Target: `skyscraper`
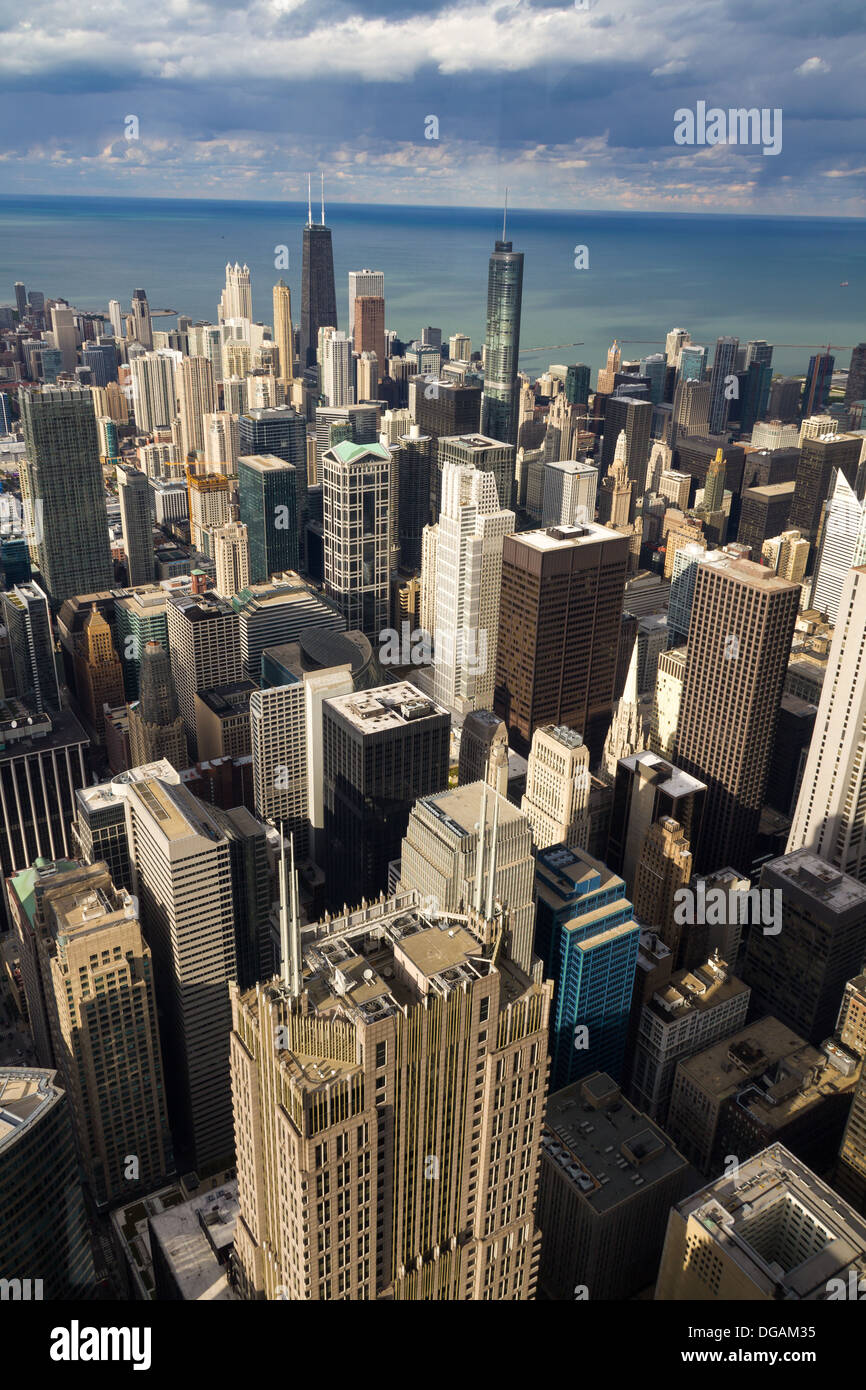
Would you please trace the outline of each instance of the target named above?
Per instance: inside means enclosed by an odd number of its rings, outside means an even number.
[[[321,377],[322,385],[322,393],[328,406],[335,408],[350,405],[355,402],[353,350],[353,341],[337,329],[328,329],[322,335]]]
[[[485,371],[481,424],[482,433],[502,442],[517,446],[518,407],[517,388],[524,254],[513,251],[512,241],[505,241],[503,227],[503,240],[497,240],[489,262],[484,361]],[[510,496],[500,499],[501,505],[508,506],[512,502]]]
[[[301,468],[279,456],[269,453],[241,455],[238,460],[239,519],[247,527],[249,550],[249,583],[266,583],[274,573],[297,569],[299,564],[299,502],[297,484]]]
[[[239,436],[238,457],[272,456],[294,466],[296,521],[300,558],[305,558],[306,546],[304,530],[308,516],[307,485],[307,456],[306,425],[303,416],[290,407],[255,408],[240,415],[238,423]],[[256,530],[255,520],[241,503],[240,519],[250,528],[252,550],[256,546],[251,534]],[[274,503],[288,505],[287,499],[274,497]],[[258,564],[258,558],[254,558],[251,563]],[[284,479],[282,486],[287,487],[288,483]]]
[[[566,727],[549,726],[535,728],[527,765],[526,791],[521,800],[521,810],[531,823],[533,843],[540,849],[562,844],[570,848],[586,850],[589,836],[589,799],[591,784],[588,749],[580,734]]]
[[[128,707],[131,767],[140,767],[165,759],[180,772],[189,764],[184,724],[179,712],[168,652],[160,641],[152,640],[146,642],[142,653],[139,679],[140,699]]]
[[[324,559],[325,592],[345,616],[347,628],[360,630],[374,642],[388,625],[389,601],[392,460],[389,449],[381,444],[359,445],[345,441],[326,451],[322,458]]]
[[[595,524],[578,527],[558,527],[506,536],[504,543],[494,708],[508,726],[510,743],[524,756],[528,751],[534,729],[540,725],[566,725],[582,734],[594,763],[599,760],[613,710],[620,623],[628,557],[628,539]]]
[[[226,264],[225,286],[220,300],[218,318],[220,323],[230,320],[242,318],[252,320],[251,276],[247,264],[242,267],[236,262]]]
[[[300,344],[302,366],[315,366],[320,328],[329,325],[338,328],[331,229],[324,224],[324,197],[322,197],[321,224],[313,224],[311,207],[308,203],[308,221],[303,231],[302,268],[302,299]]]
[[[89,389],[77,386],[30,388],[19,392],[27,461],[21,465],[22,493],[31,511],[36,562],[55,611],[65,599],[81,593],[93,593],[113,586],[113,569],[110,556],[106,503],[100,462],[95,418]]]
[[[799,530],[802,536],[815,545],[818,539],[824,506],[833,488],[833,471],[838,468],[851,488],[855,488],[862,441],[859,435],[833,433],[803,437],[801,444],[793,494],[788,519],[788,528]]]
[[[124,549],[127,561],[128,583],[130,587],[153,583],[154,574],[153,523],[151,513],[151,491],[146,474],[128,465],[118,464],[116,470]]]
[[[4,691],[6,697],[13,695],[33,711],[60,710],[60,698],[50,613],[47,597],[36,583],[30,582],[13,586],[0,594],[0,613],[6,628],[13,678],[13,689]]]
[[[496,660],[503,539],[514,531],[515,515],[498,504],[494,476],[469,466],[446,463],[443,468],[442,503],[434,544],[427,552],[435,555],[435,566],[422,570],[422,588],[433,590],[435,653],[433,695],[438,702],[461,716],[477,708],[492,708]]]
[[[197,749],[195,717],[195,696],[198,691],[240,680],[243,673],[239,637],[239,621],[237,613],[227,601],[215,595],[171,594],[166,607],[168,641],[171,654],[171,665],[180,713],[186,731],[190,752],[195,759]]]
[[[435,520],[441,509],[441,473],[446,463],[471,464],[479,471],[492,473],[495,479],[499,506],[505,510],[514,510],[515,466],[515,450],[513,446],[478,433],[456,436],[439,436],[436,447],[436,471],[431,470],[431,508]]]
[[[384,300],[384,272],[365,269],[360,271],[349,271],[348,276],[348,316],[347,321],[349,334],[353,335],[355,327],[355,303],[357,298],[363,296],[380,298]]]
[[[289,287],[282,278],[273,289],[274,340],[277,348],[277,358],[276,367],[279,378],[283,383],[291,383],[294,378],[294,358],[293,331],[291,313],[291,295]]]
[[[210,473],[199,474],[187,465],[186,474],[191,545],[202,552],[208,544],[205,532],[222,525],[229,520],[231,491],[228,477],[224,474]]]
[[[821,529],[810,605],[826,615],[829,623],[835,627],[844,584],[851,567],[862,565],[866,559],[866,505],[860,501],[841,470],[836,470],[832,491],[825,505],[823,521]]]
[[[175,419],[177,402],[176,373],[182,360],[180,352],[161,350],[139,353],[131,359],[131,369],[135,423],[142,434],[150,434],[158,428],[168,429]]]
[[[385,302],[383,297],[365,294],[356,296],[354,303],[355,319],[349,326],[354,342],[355,353],[372,352],[376,354],[379,378],[384,375],[386,362],[385,331]]]
[[[216,591],[225,598],[230,598],[248,586],[250,581],[248,529],[244,523],[233,521],[215,529],[212,536],[216,576]]]
[[[750,869],[799,598],[799,587],[777,578],[765,567],[718,552],[697,566],[677,741],[677,763],[708,786],[700,839],[692,847],[698,870],[713,870],[729,865],[747,873]]]
[[[722,435],[726,429],[730,405],[736,380],[736,368],[739,340],[734,337],[721,337],[717,340],[710,381],[709,434],[714,435]]]
[[[127,319],[128,340],[141,343],[149,351],[153,346],[153,338],[152,325],[146,293],[143,289],[136,289],[133,293],[131,304],[131,313]]]
[[[828,353],[811,355],[804,387],[802,401],[802,415],[804,419],[825,409],[828,402],[835,362],[835,358]]]
[[[846,404],[866,399],[866,343],[860,343],[853,348],[846,382],[845,399]]]
[[[212,413],[217,408],[212,364],[208,358],[198,356],[182,357],[177,367],[175,381],[180,429],[181,456],[184,461],[191,452],[203,454],[205,450],[205,437],[204,416]]]

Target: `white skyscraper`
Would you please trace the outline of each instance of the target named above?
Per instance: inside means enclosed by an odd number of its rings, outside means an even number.
[[[595,513],[598,470],[588,463],[569,460],[547,462],[544,466],[542,521],[543,526],[558,525],[570,525],[594,521]]]
[[[806,848],[861,882],[866,882],[866,669],[866,567],[849,568],[842,590],[828,664],[786,853]]]
[[[563,843],[572,848],[587,849],[589,826],[588,806],[591,783],[589,764],[589,750],[579,733],[566,726],[551,726],[535,728],[527,767],[526,790],[521,802],[521,810],[531,822],[534,845],[540,849]]]
[[[212,535],[216,573],[216,590],[222,597],[231,598],[249,585],[249,556],[248,533],[246,524],[234,521],[214,529]]]
[[[442,472],[442,503],[435,544],[435,570],[422,571],[422,591],[435,590],[434,617],[435,662],[434,667],[434,699],[457,714],[492,707],[498,633],[503,540],[515,530],[515,513],[499,507],[495,476],[472,466],[445,462]]]
[[[120,303],[116,298],[109,301],[109,318],[113,336],[120,341],[124,337],[123,328],[123,324],[122,311]]]
[[[365,269],[360,271],[348,272],[348,303],[349,315],[347,321],[350,333],[354,328],[355,305],[355,299],[362,296],[371,296],[384,298],[384,272]]]
[[[355,403],[353,360],[353,341],[341,331],[334,329],[324,329],[322,335],[322,388],[326,403],[331,407],[341,407]]]
[[[238,416],[227,410],[210,412],[203,417],[205,463],[212,469],[230,474],[236,473],[239,450],[239,433]]]
[[[141,433],[151,433],[158,428],[170,428],[176,414],[176,370],[183,359],[180,352],[162,349],[152,352],[141,353],[133,358],[131,362],[134,413],[136,426]]]
[[[219,322],[242,318],[252,321],[252,305],[250,272],[246,263],[242,268],[237,262],[233,265],[226,263],[226,281],[219,308]]]
[[[835,471],[835,482],[825,507],[810,605],[826,615],[829,622],[835,625],[843,587],[851,566],[862,565],[866,559],[866,505],[860,502],[840,469]]]
[[[204,453],[205,443],[204,416],[214,411],[216,402],[212,365],[206,357],[183,357],[178,365],[175,380],[181,437],[181,452],[184,460],[190,452]]]

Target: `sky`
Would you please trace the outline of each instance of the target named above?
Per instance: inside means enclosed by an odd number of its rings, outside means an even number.
[[[479,206],[500,205],[505,186],[515,207],[863,216],[866,203],[866,6],[859,0],[632,0],[400,0],[252,0],[166,0],[110,5],[63,0],[0,1],[0,192],[293,200],[305,196],[307,170],[325,170],[328,198],[346,202]],[[675,144],[676,111],[695,110],[699,101],[711,108],[764,108],[782,111],[782,152],[766,156],[759,144]]]

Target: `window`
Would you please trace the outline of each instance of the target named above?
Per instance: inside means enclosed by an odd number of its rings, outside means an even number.
[[[481,1000],[479,1018],[480,1022],[486,1022],[489,1018],[490,1000],[489,996],[486,996]]]
[[[387,1043],[383,1041],[376,1044],[376,1053],[375,1064],[377,1068],[386,1066],[387,1052]]]

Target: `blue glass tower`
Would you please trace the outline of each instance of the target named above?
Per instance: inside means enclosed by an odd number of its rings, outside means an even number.
[[[299,563],[299,533],[295,466],[272,455],[239,456],[238,463],[238,491],[240,520],[248,527],[249,573],[251,583],[265,583],[273,574],[291,570],[297,571]]]
[[[535,946],[555,984],[551,1023],[551,1092],[600,1069],[617,1080],[621,1079],[641,927],[634,921],[632,904],[626,899],[624,880],[582,851],[558,845],[538,852],[536,874],[538,901]]]
[[[489,265],[485,344],[485,370],[481,425],[482,434],[501,442],[517,446],[518,409],[517,380],[524,259],[523,253],[514,252],[511,240],[496,241]],[[499,499],[503,507],[511,506],[511,498]]]

